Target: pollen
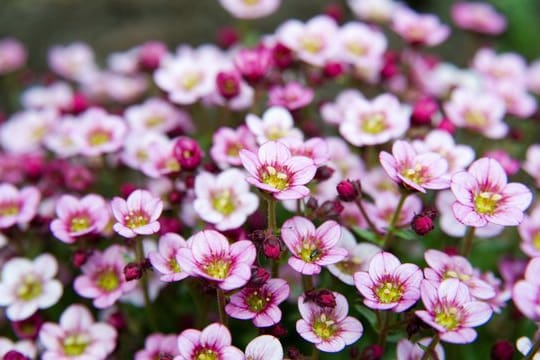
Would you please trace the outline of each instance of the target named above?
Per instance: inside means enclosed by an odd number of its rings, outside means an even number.
[[[497,208],[498,202],[502,199],[502,195],[496,193],[486,192],[482,192],[474,196],[474,204],[476,212],[483,215],[493,215]]]
[[[107,131],[103,129],[97,129],[88,134],[88,141],[89,145],[94,146],[99,146],[104,144],[110,141],[111,137],[111,134]]]
[[[262,175],[262,182],[279,190],[285,190],[289,185],[289,177],[285,172],[279,171],[273,166],[266,166],[264,173]]]
[[[203,349],[199,351],[196,354],[194,359],[197,360],[218,360],[219,358],[218,354],[213,350],[211,349]]]
[[[16,202],[8,202],[0,204],[0,216],[5,217],[12,216],[16,216],[20,211],[20,204]]]
[[[247,297],[246,302],[250,310],[257,313],[263,311],[266,307],[267,304],[270,300],[270,298],[265,296],[261,293],[259,291],[255,291]]]
[[[366,54],[366,50],[365,47],[360,44],[356,42],[348,42],[346,45],[347,50],[351,53],[357,56],[361,56]]]
[[[374,113],[363,117],[362,125],[361,128],[363,132],[373,135],[379,134],[387,128],[384,115],[380,113]]]
[[[404,169],[401,173],[401,175],[412,182],[417,184],[421,184],[425,182],[425,168],[419,164],[417,164],[413,167]]]
[[[89,341],[88,337],[82,334],[73,334],[66,337],[63,343],[63,350],[65,355],[70,356],[78,356],[83,354],[86,349],[88,345]]]
[[[301,246],[297,252],[297,256],[307,263],[309,263],[313,262],[317,260],[321,257],[322,253],[322,252],[316,245],[316,244],[311,241],[307,240],[304,240]]]
[[[190,72],[192,73],[185,74],[181,81],[181,85],[184,90],[189,91],[193,90],[201,81],[202,80],[202,76],[200,73],[196,72]]]
[[[29,275],[24,279],[22,284],[17,290],[17,297],[22,300],[27,301],[33,300],[41,295],[42,291],[42,286],[41,282],[39,282],[38,278],[33,275]]]
[[[328,318],[326,314],[322,313],[319,318],[315,320],[312,326],[313,331],[320,339],[327,340],[333,337],[337,330],[335,325],[335,321]]]
[[[73,232],[78,232],[86,230],[90,227],[91,223],[87,215],[82,214],[72,218],[70,222],[70,231]]]
[[[127,227],[131,229],[138,228],[148,224],[149,220],[149,216],[144,213],[140,211],[138,212],[129,212],[129,214],[124,217],[124,222]]]
[[[380,285],[376,288],[375,292],[380,302],[386,304],[398,302],[401,299],[403,290],[400,285],[390,281],[388,281]]]
[[[231,264],[230,261],[222,259],[215,259],[204,265],[204,271],[210,276],[217,279],[222,280],[228,276]]]
[[[175,258],[174,257],[169,260],[168,265],[170,270],[176,273],[178,273],[182,271],[180,266]]]
[[[96,283],[98,287],[107,292],[115,291],[120,285],[120,280],[118,275],[114,269],[108,269],[103,271],[98,275]]]
[[[437,312],[435,318],[435,322],[440,325],[446,329],[450,331],[455,329],[460,325],[460,320],[458,314],[458,309],[455,307],[443,308],[440,312]]]
[[[233,194],[230,190],[226,189],[213,196],[212,201],[212,205],[215,210],[224,215],[227,216],[234,212],[236,210],[236,206]]]
[[[485,114],[480,111],[476,110],[468,110],[464,115],[465,122],[470,126],[473,127],[481,128],[485,126],[486,125],[488,121]]]
[[[315,36],[310,36],[308,35],[303,37],[300,41],[301,47],[306,51],[312,54],[316,54],[320,52],[322,50],[323,46],[322,40]]]

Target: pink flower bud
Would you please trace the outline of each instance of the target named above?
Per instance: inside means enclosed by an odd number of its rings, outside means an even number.
[[[277,67],[281,69],[285,69],[289,67],[293,62],[294,58],[293,57],[293,53],[291,49],[279,42],[272,48],[272,54],[273,62]]]
[[[335,61],[330,61],[324,65],[323,72],[326,77],[332,79],[338,77],[344,73],[345,72],[345,68],[343,64],[339,62]]]
[[[3,356],[3,360],[28,360],[30,359],[21,353],[15,350],[10,350]]]
[[[216,83],[219,94],[225,99],[229,100],[237,96],[240,92],[240,79],[239,75],[235,72],[226,72],[222,71],[217,74],[216,79]]]
[[[216,38],[218,44],[222,47],[226,49],[231,47],[236,44],[239,40],[239,36],[237,31],[232,27],[228,26],[223,27],[218,29]]]
[[[263,251],[264,255],[270,259],[276,260],[280,258],[281,252],[281,244],[279,239],[275,236],[268,236],[263,242]]]
[[[143,273],[142,269],[139,263],[131,262],[126,265],[123,270],[126,281],[130,281],[134,280],[139,279],[142,277]]]
[[[77,250],[73,253],[72,258],[72,263],[75,268],[79,268],[85,264],[88,259],[90,252],[85,250]]]
[[[142,45],[139,52],[139,64],[143,69],[148,71],[152,71],[159,67],[162,58],[167,54],[168,50],[165,44],[161,42],[157,41],[150,41]]]
[[[252,272],[251,277],[249,281],[246,285],[247,287],[258,288],[264,284],[270,277],[270,273],[265,269],[260,267],[256,267],[251,270],[253,271]]]
[[[411,118],[412,124],[417,126],[426,125],[430,124],[433,116],[437,113],[438,109],[438,105],[435,99],[431,97],[427,96],[416,101],[413,107]]]
[[[384,354],[384,350],[381,345],[374,344],[370,345],[364,349],[360,357],[360,359],[365,360],[377,360],[381,359]]]
[[[452,135],[454,134],[456,130],[456,126],[448,119],[447,118],[443,118],[439,124],[438,123],[437,129],[445,131]]]
[[[43,316],[38,312],[27,319],[20,321],[12,321],[11,324],[13,331],[17,337],[21,339],[32,340],[36,340],[39,334],[39,332],[44,322]]]
[[[491,349],[491,360],[512,360],[515,351],[513,345],[507,340],[501,339],[494,343]]]
[[[201,162],[202,157],[203,153],[198,143],[194,140],[190,138],[186,137],[181,137],[176,140],[173,151],[174,156],[179,163],[182,169],[191,171],[197,168]]]
[[[356,200],[360,196],[361,192],[361,184],[359,180],[352,181],[350,180],[342,180],[336,187],[339,199],[345,202],[351,202]]]
[[[427,215],[422,213],[423,214],[418,214],[413,217],[411,224],[412,229],[419,235],[423,236],[430,232],[434,227],[432,218]]]

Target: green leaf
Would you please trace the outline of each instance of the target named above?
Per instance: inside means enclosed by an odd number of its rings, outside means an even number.
[[[395,229],[394,231],[394,235],[402,239],[410,241],[411,240],[416,240],[417,238],[417,236],[415,232],[409,229]]]
[[[380,246],[380,242],[376,234],[368,230],[357,227],[352,228],[352,229],[357,235],[363,239],[376,244]]]
[[[372,326],[372,328],[376,330],[377,328],[377,317],[375,313],[376,312],[374,312],[363,305],[358,303],[355,307],[356,309],[364,319],[366,319],[368,323]]]

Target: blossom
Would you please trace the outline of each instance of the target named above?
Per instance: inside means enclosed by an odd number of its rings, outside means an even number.
[[[193,124],[191,118],[187,112],[178,109],[166,101],[159,98],[151,98],[139,105],[135,105],[127,108],[125,112],[125,116],[131,130],[137,132],[152,131],[164,133],[176,129],[178,127],[188,132],[193,130]]]
[[[288,283],[282,279],[270,279],[261,286],[256,288],[244,287],[241,291],[236,293],[230,297],[230,302],[226,305],[225,309],[228,315],[234,318],[241,319],[251,319],[256,327],[267,327],[277,324],[281,319],[281,311],[278,305],[287,299],[290,291]]]
[[[380,70],[383,62],[383,55],[387,47],[387,40],[382,32],[359,22],[349,22],[341,27],[338,34],[339,50],[338,57],[344,61],[353,65],[353,66],[362,68],[372,63],[376,64],[376,68]]]
[[[43,142],[46,137],[52,130],[56,124],[58,119],[58,112],[54,109],[49,108],[38,110],[29,110],[18,112],[11,116],[7,122],[3,123],[0,127],[0,143],[6,152],[16,154],[22,154],[33,153],[39,151]]]
[[[160,237],[158,245],[158,251],[153,251],[148,254],[148,257],[152,265],[158,272],[162,274],[160,278],[162,281],[169,282],[178,281],[182,280],[189,275],[182,269],[177,259],[178,251],[182,248],[187,248],[188,245],[184,238],[177,234],[173,233],[166,233]]]
[[[297,110],[310,104],[314,97],[314,92],[312,89],[304,87],[299,82],[290,82],[282,86],[274,86],[269,91],[268,98],[268,104],[271,106],[282,106],[290,110]]]
[[[535,181],[537,187],[540,188],[540,144],[534,144],[529,146],[526,153],[526,157],[525,161],[522,166],[523,170],[533,177]]]
[[[322,266],[333,264],[343,260],[348,253],[345,249],[336,246],[341,237],[342,233],[341,226],[334,221],[330,220],[325,222],[316,228],[310,220],[299,216],[296,216],[285,221],[281,229],[281,235],[285,244],[292,254],[288,261],[289,265],[295,270],[306,275],[311,275],[320,273]]]
[[[179,355],[177,343],[177,335],[174,334],[170,335],[166,335],[159,333],[155,333],[148,336],[145,340],[145,348],[138,351],[135,355],[134,360],[153,360],[158,359],[161,357],[167,357],[167,356],[171,358],[177,355]]]
[[[355,15],[366,22],[385,23],[391,20],[392,15],[396,8],[398,4],[393,0],[348,0],[348,4],[351,9]]]
[[[530,215],[525,215],[522,223],[518,227],[519,234],[522,241],[520,245],[521,250],[526,254],[531,257],[536,257],[540,256],[540,205],[536,205]]]
[[[97,66],[94,60],[94,54],[92,49],[87,44],[80,42],[76,42],[65,46],[54,46],[49,50],[48,57],[48,62],[51,69],[58,74],[70,80],[82,80],[86,77],[98,71]]]
[[[138,235],[149,235],[157,232],[160,228],[158,220],[163,208],[163,203],[159,198],[155,197],[149,192],[145,190],[138,189],[131,193],[126,201],[118,196],[112,199],[111,206],[113,214],[117,222],[113,226],[114,230],[122,236],[128,238],[132,238]]]
[[[256,136],[258,144],[262,145],[268,141],[274,141],[285,138],[292,137],[302,140],[303,138],[301,131],[294,127],[294,121],[290,112],[286,109],[280,106],[273,106],[264,112],[262,119],[252,114],[248,114],[246,117],[246,123],[251,132]]]
[[[340,134],[348,141],[355,146],[362,146],[380,144],[384,143],[392,139],[401,137],[409,127],[410,110],[400,105],[398,99],[392,95],[388,94],[383,94],[370,101],[364,99],[360,99],[353,104],[349,105],[348,109],[345,113],[345,118],[339,127]]]
[[[5,355],[11,351],[15,351],[31,359],[35,358],[37,354],[37,347],[32,341],[28,340],[23,340],[16,342],[4,337],[0,337],[0,358],[7,359]]]
[[[246,360],[282,360],[284,357],[283,351],[283,347],[277,338],[273,336],[269,335],[262,335],[257,337],[250,341],[246,347],[245,356]]]
[[[212,323],[201,331],[193,329],[184,330],[179,336],[177,342],[179,353],[180,354],[173,359],[178,360],[208,359],[244,360],[244,354],[238,349],[231,345],[231,335],[228,329],[224,325],[217,323]]]
[[[534,321],[540,321],[540,311],[538,294],[540,291],[540,283],[538,275],[540,268],[540,258],[534,258],[529,261],[526,268],[524,279],[518,281],[514,284],[512,292],[512,299],[517,308],[528,318]]]
[[[387,252],[380,252],[371,258],[368,271],[362,271],[358,272],[353,275],[355,285],[364,298],[364,304],[368,307],[379,310],[391,310],[395,312],[402,312],[406,310],[416,303],[420,297],[420,284],[423,278],[421,270],[415,264],[401,264],[398,258]]]
[[[137,281],[126,281],[123,272],[123,270],[128,261],[126,260],[125,255],[130,255],[124,247],[116,245],[112,245],[104,251],[94,251],[87,261],[81,268],[82,274],[77,277],[74,281],[73,287],[78,294],[83,297],[93,299],[93,305],[97,308],[107,308],[113,304],[124,294],[129,292],[137,286]]]
[[[432,339],[428,338],[423,338],[414,343],[406,339],[400,340],[397,345],[397,360],[420,360],[424,354]],[[436,358],[440,360],[445,360],[444,352],[443,347],[439,344],[437,344],[434,350]]]
[[[249,191],[249,184],[241,179],[245,176],[242,171],[235,169],[228,169],[216,176],[206,172],[200,173],[195,179],[195,200],[193,204],[195,210],[202,219],[208,222],[216,225],[216,229],[221,231],[238,228],[246,221],[247,217],[256,211],[259,205],[259,200],[257,196]]]
[[[89,310],[82,305],[77,304],[73,304],[63,311],[58,324],[48,322],[43,325],[39,334],[40,341],[46,349],[42,356],[42,360],[55,360],[88,359],[104,360],[111,354],[116,346],[117,332],[111,325],[100,322],[95,322]]]
[[[77,126],[78,122],[77,118],[73,116],[67,115],[62,117],[58,123],[53,128],[53,130],[44,137],[44,145],[50,150],[55,153],[56,156],[62,158],[69,157],[79,153],[79,149],[78,146],[73,139],[73,135]]]
[[[508,176],[515,175],[519,171],[520,167],[520,162],[516,159],[510,156],[510,155],[506,150],[502,149],[495,149],[485,153],[484,156],[485,157],[491,158],[497,161],[503,168]]]
[[[452,19],[457,26],[463,29],[490,35],[497,35],[503,33],[507,24],[504,16],[496,12],[492,5],[488,3],[478,2],[458,2],[453,5],[451,9],[451,15]]]
[[[282,200],[289,200],[303,198],[309,194],[309,190],[305,185],[314,178],[316,168],[311,159],[303,156],[293,156],[285,144],[273,141],[268,141],[260,147],[257,154],[247,150],[240,150],[240,157],[243,165],[250,175],[246,180],[251,184],[263,190],[272,194],[275,199]]]
[[[230,290],[239,288],[246,284],[251,275],[250,267],[254,262],[256,255],[256,251],[253,243],[247,240],[238,241],[230,245],[225,236],[218,232],[213,230],[204,230],[197,233],[187,240],[190,248],[180,248],[177,255],[177,262],[182,265],[184,271],[192,276],[201,277],[216,283],[219,288],[225,290]]]
[[[220,0],[221,5],[230,13],[234,16],[241,19],[254,19],[264,17],[274,13],[281,4],[281,0],[257,0],[253,1],[237,0]]]
[[[45,309],[50,307],[57,303],[63,292],[62,284],[58,280],[54,279],[58,270],[58,264],[55,258],[49,254],[42,254],[32,261],[28,259],[19,257],[13,258],[6,262],[2,267],[0,287],[0,306],[7,306],[6,315],[12,321],[18,321],[26,319],[33,315],[39,309]]]
[[[236,53],[233,61],[236,68],[242,75],[247,80],[251,83],[255,83],[259,81],[264,77],[271,67],[272,53],[269,48],[263,46],[259,46],[252,49],[242,49]]]
[[[524,336],[521,337],[516,340],[516,347],[521,354],[525,356],[525,355],[529,355],[529,353],[532,349],[534,344],[528,337]],[[532,360],[540,360],[540,352],[535,352],[537,353],[533,354]]]
[[[53,108],[59,110],[68,110],[71,106],[73,95],[73,91],[67,83],[63,82],[56,82],[47,86],[42,86],[36,85],[29,88],[24,91],[21,97],[21,101],[24,107],[37,109],[46,108]]]
[[[322,118],[326,123],[338,125],[344,120],[346,111],[350,108],[355,108],[359,102],[362,103],[365,97],[356,89],[348,88],[341,91],[336,97],[334,102],[326,102],[321,106],[320,111]]]
[[[468,226],[482,227],[489,223],[493,223],[505,226],[515,226],[521,223],[523,216],[523,212],[530,204],[532,200],[532,193],[525,185],[517,183],[507,183],[507,176],[500,164],[495,160],[487,158],[481,158],[473,163],[467,171],[458,172],[452,176],[451,189],[457,200],[452,207],[454,214],[459,221]]]
[[[399,201],[399,195],[389,191],[380,191],[375,198],[375,204],[364,202],[362,199],[366,211],[370,214],[372,222],[381,233],[386,233],[391,223]],[[422,209],[422,202],[419,197],[410,194],[405,200],[402,206],[402,208],[394,226],[399,227],[408,225],[416,214],[420,213]]]
[[[525,87],[527,71],[527,65],[525,59],[521,56],[515,53],[510,53],[496,54],[492,49],[486,48],[482,48],[478,50],[473,59],[473,68],[482,74],[487,82],[492,85],[501,82],[508,82],[514,85],[513,89]]]
[[[212,145],[210,152],[212,159],[220,168],[225,168],[231,166],[238,166],[242,164],[239,154],[240,150],[245,149],[252,151],[256,151],[257,147],[256,141],[254,136],[246,126],[242,125],[235,129],[226,127],[219,128],[212,136]]]
[[[438,332],[442,341],[460,344],[472,343],[476,338],[477,334],[473,328],[486,323],[492,315],[492,311],[489,305],[483,302],[472,300],[469,293],[467,286],[456,279],[446,279],[437,286],[426,280],[421,283],[421,293],[422,301],[426,309],[415,311],[415,314],[427,324],[432,327]]]
[[[39,190],[32,186],[25,187],[20,190],[8,183],[2,183],[0,186],[0,228],[8,228],[16,224],[23,226],[30,222],[35,216],[41,197]]]
[[[17,39],[8,37],[6,38],[0,39],[0,73],[1,75],[9,73],[14,71],[22,67],[25,63],[27,59],[27,53],[25,48],[23,44],[19,41]]]
[[[302,318],[296,322],[296,330],[304,339],[314,344],[317,349],[326,352],[339,352],[347,345],[355,343],[363,334],[363,325],[356,319],[347,315],[348,313],[348,304],[346,298],[342,295],[336,292],[332,292],[335,298],[336,303],[335,307],[321,307],[312,302],[307,302],[304,294],[298,298],[298,307]]]
[[[298,138],[289,137],[280,141],[286,144],[290,151],[293,156],[304,156],[312,159],[316,166],[320,166],[326,163],[330,158],[329,146],[326,140],[322,138],[316,137],[303,141]]]
[[[440,23],[440,20],[434,15],[421,15],[408,8],[399,8],[393,13],[392,20],[392,29],[399,35],[412,45],[435,46],[444,42],[449,35],[450,31],[449,27]]]
[[[76,239],[84,235],[95,233],[100,233],[107,225],[109,221],[109,214],[106,209],[107,205],[101,196],[94,194],[89,194],[80,199],[70,195],[62,195],[58,200],[56,204],[56,210],[57,218],[51,222],[50,228],[54,236],[66,243],[74,243]]]
[[[450,182],[444,176],[448,167],[447,161],[439,155],[435,153],[427,153],[417,154],[413,147],[406,141],[397,140],[393,145],[392,150],[392,155],[384,151],[380,153],[379,158],[382,166],[390,178],[397,183],[400,183],[412,189],[425,193],[427,189],[434,189],[438,190],[448,188]]]

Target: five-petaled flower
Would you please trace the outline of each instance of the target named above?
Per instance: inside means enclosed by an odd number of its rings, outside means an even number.
[[[127,201],[119,197],[115,197],[112,201],[111,206],[114,216],[117,222],[113,225],[114,230],[122,236],[128,238],[132,238],[138,235],[149,235],[158,232],[160,228],[160,224],[157,220],[161,214],[163,207],[163,203],[159,198],[155,197],[148,191],[138,189],[131,193],[127,199]]]

